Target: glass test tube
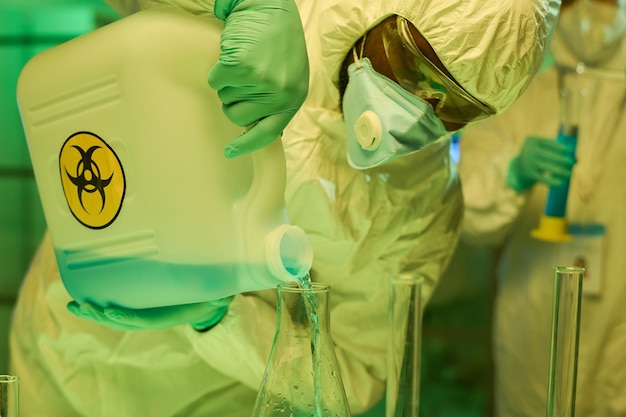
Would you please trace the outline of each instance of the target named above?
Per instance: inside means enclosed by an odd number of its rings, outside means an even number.
[[[422,312],[421,289],[424,279],[417,275],[405,274],[391,278],[389,305],[389,332],[386,398],[386,417],[418,417],[419,411],[420,365],[421,343],[421,324]]]
[[[19,417],[19,379],[17,376],[9,375],[0,375],[0,417]]]
[[[574,417],[579,336],[582,286],[584,268],[570,266],[554,267],[554,290],[552,324],[551,349],[548,389],[547,417]]]

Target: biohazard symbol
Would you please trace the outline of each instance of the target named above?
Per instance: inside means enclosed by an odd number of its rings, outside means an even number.
[[[85,132],[78,132],[69,137],[62,147],[59,159],[60,171],[64,194],[70,210],[76,219],[82,224],[90,228],[99,229],[104,228],[111,224],[120,212],[125,192],[125,178],[121,163],[118,157],[111,147],[102,139],[93,133]]]
[[[113,174],[108,179],[102,179],[100,175],[100,170],[98,166],[92,159],[92,155],[94,151],[102,148],[99,146],[92,146],[86,151],[75,145],[71,146],[81,153],[82,158],[76,169],[78,175],[74,177],[66,170],[66,174],[71,181],[77,188],[78,198],[83,209],[88,211],[83,202],[83,192],[90,193],[99,192],[102,200],[102,204],[99,213],[105,208],[106,198],[104,188],[110,184]]]

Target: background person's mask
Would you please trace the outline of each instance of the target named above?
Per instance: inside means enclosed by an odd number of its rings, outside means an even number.
[[[364,58],[350,65],[348,69],[349,79],[343,100],[343,112],[347,130],[348,150],[348,163],[357,170],[371,168],[416,151],[444,136],[447,132],[441,120],[436,116],[432,107],[428,102],[410,93],[383,75],[375,72],[368,58]]]
[[[562,12],[560,16],[557,28],[564,42],[577,59],[588,65],[596,65],[610,59],[619,47],[620,41],[626,32],[626,8],[622,5],[593,2],[589,0],[579,0]],[[624,1],[619,0],[618,4]]]

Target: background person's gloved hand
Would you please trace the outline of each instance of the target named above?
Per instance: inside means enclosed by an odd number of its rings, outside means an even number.
[[[522,146],[520,154],[513,158],[509,165],[507,177],[507,184],[516,191],[521,192],[526,191],[537,182],[545,183],[549,186],[559,186],[564,184],[570,176],[575,160],[570,156],[570,152],[567,146],[552,139],[548,139],[531,136],[527,138]]]
[[[190,304],[142,309],[131,309],[114,306],[102,307],[89,303],[80,304],[75,301],[70,302],[67,307],[70,312],[79,317],[88,319],[105,326],[119,330],[126,331],[149,329],[164,329],[180,325],[189,324],[197,330],[201,331],[211,327],[218,323],[225,315],[231,302],[234,297],[232,296],[213,301]]]
[[[303,103],[308,93],[309,69],[304,33],[298,10],[293,0],[216,0],[214,6],[215,16],[225,21],[221,39],[220,59],[208,73],[208,82],[213,89],[217,90],[225,115],[235,124],[242,127],[253,125],[247,132],[231,141],[225,149],[225,155],[231,158],[260,149],[280,136],[283,130]]]

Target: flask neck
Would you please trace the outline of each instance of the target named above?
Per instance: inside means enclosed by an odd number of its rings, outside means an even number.
[[[311,283],[311,288],[302,288],[299,283],[295,282],[278,285],[277,334],[280,337],[282,333],[290,337],[303,337],[311,340],[312,331],[319,331],[321,337],[328,332],[330,319],[329,310],[329,285],[317,283]]]

